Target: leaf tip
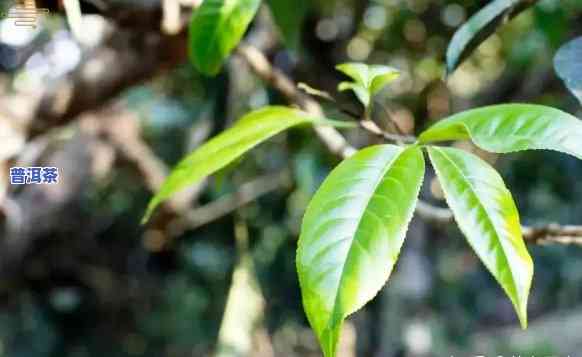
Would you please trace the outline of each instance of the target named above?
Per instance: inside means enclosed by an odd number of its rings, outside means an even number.
[[[450,52],[450,46],[449,48],[446,55],[446,59],[445,72],[444,76],[445,78],[449,78],[453,73],[456,69],[458,64],[456,60]]]
[[[520,324],[522,330],[526,330],[528,326],[527,302],[527,300],[520,303],[516,306],[516,310]]]
[[[146,225],[149,221],[153,214],[159,203],[156,197],[154,197],[149,203],[143,216],[140,222],[140,225]]]
[[[151,216],[150,214],[146,212],[140,221],[140,225],[143,226],[147,224]]]
[[[528,326],[527,313],[527,307],[524,307],[520,313],[519,312],[518,317],[521,327],[522,330],[526,330]]]

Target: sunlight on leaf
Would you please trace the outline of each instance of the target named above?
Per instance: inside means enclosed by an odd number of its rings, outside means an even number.
[[[397,259],[413,214],[424,175],[424,162],[422,151],[416,146],[406,149],[391,145],[381,145],[363,149],[334,169],[315,194],[304,216],[297,254],[297,267],[305,310],[310,323],[316,334],[326,357],[334,357],[342,325],[348,316],[358,310],[375,296],[388,279]]]
[[[557,109],[545,106],[528,104],[505,104],[479,108],[459,113],[439,122],[420,135],[419,142],[424,143],[442,141],[472,139],[476,145],[485,150],[498,153],[506,153],[527,150],[544,149],[557,151],[569,154],[582,160],[582,121],[567,113]]]
[[[459,149],[430,147],[429,155],[445,194],[446,200],[453,212],[456,221],[473,249],[510,298],[518,315],[522,328],[527,328],[527,302],[533,276],[533,264],[522,237],[519,215],[511,194],[497,172],[479,157]]]
[[[273,106],[264,108],[248,114],[239,120],[234,126],[215,137],[186,157],[175,167],[158,192],[149,203],[143,222],[147,221],[157,206],[171,196],[189,186],[197,183],[226,166],[257,145],[288,128],[302,124],[309,123],[324,125],[333,125],[337,123],[341,127],[343,123],[321,118],[316,118],[302,111],[293,108]]]

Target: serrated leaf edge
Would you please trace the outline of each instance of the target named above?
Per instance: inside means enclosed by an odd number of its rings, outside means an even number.
[[[434,164],[431,151],[437,152],[446,159],[464,180],[476,199],[480,206],[487,214],[486,216],[490,226],[492,226],[495,232],[498,243],[501,247],[504,247],[496,226],[490,217],[487,209],[482,203],[475,189],[469,180],[455,162],[449,158],[439,147],[432,146],[428,148],[431,161],[435,170],[440,173],[439,177],[446,177]],[[528,325],[527,318],[527,309],[528,299],[531,288],[531,281],[529,282],[523,303],[525,306],[521,306],[520,296],[513,270],[504,248],[502,249],[503,257],[507,264],[511,272],[512,284],[518,299],[514,302],[510,297],[510,300],[518,312],[519,310],[518,317],[522,329],[526,329]],[[451,207],[450,203],[450,195],[444,185],[440,185],[445,193],[445,199],[450,208]],[[470,236],[464,230],[461,225],[456,224],[465,236]],[[511,295],[503,285],[499,284],[509,298]],[[490,268],[485,264],[483,264],[492,276],[495,276]],[[470,240],[466,239],[468,243],[475,252],[476,252]],[[453,214],[455,221],[457,221],[457,215]],[[510,196],[511,192],[505,188]]]

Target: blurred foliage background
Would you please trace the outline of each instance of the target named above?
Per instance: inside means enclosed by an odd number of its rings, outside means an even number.
[[[159,1],[121,1],[84,1],[83,39],[75,39],[67,29],[66,19],[58,5],[46,2],[52,13],[39,19],[37,29],[16,28],[10,19],[0,20],[0,243],[0,356],[18,357],[153,356],[320,356],[303,313],[295,268],[295,249],[301,218],[311,196],[339,159],[327,152],[310,129],[294,129],[263,145],[204,185],[185,194],[179,215],[160,213],[150,226],[138,224],[150,197],[169,167],[210,136],[218,133],[247,111],[272,103],[284,104],[283,98],[256,77],[236,54],[217,78],[206,78],[196,73],[184,56],[185,31],[170,36],[159,31],[163,15]],[[581,116],[582,110],[554,73],[551,59],[561,44],[582,33],[582,2],[578,0],[542,0],[489,37],[459,69],[446,79],[444,55],[453,33],[486,1],[410,0],[301,0],[291,6],[289,16],[306,13],[289,45],[283,45],[266,7],[248,34],[264,31],[277,41],[266,53],[273,64],[299,82],[334,93],[341,76],[333,67],[346,61],[386,64],[399,68],[404,75],[379,98],[406,133],[414,134],[448,114],[483,105],[510,102],[530,102],[554,106]],[[366,308],[352,317],[343,335],[342,356],[578,355],[582,346],[582,249],[572,246],[530,246],[536,267],[530,306],[531,328],[521,332],[508,300],[466,244],[455,225],[438,225],[415,217],[396,270],[386,288]],[[520,208],[523,224],[582,223],[582,165],[573,158],[553,153],[538,152],[487,158],[499,167]],[[61,183],[55,187],[28,186],[18,189],[8,184],[8,167],[45,163],[61,168]],[[444,206],[439,188],[429,176],[421,196],[432,203]],[[359,147],[378,140],[355,130],[347,134],[350,142]],[[243,187],[258,198],[238,208]],[[358,110],[356,99],[341,93],[342,106]],[[222,348],[222,342],[235,338],[243,352]],[[388,127],[386,113],[378,112],[374,119]],[[186,18],[194,2],[180,8]],[[339,118],[343,114],[329,106],[328,113]]]

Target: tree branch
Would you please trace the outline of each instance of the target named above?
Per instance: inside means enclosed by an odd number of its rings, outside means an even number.
[[[528,243],[537,244],[554,244],[577,245],[582,246],[582,226],[562,226],[555,224],[550,224],[550,225],[539,227],[523,227],[522,230],[524,238]]]
[[[221,218],[254,201],[266,194],[291,184],[291,179],[288,171],[279,172],[279,173],[262,176],[242,185],[239,190],[231,194],[221,197],[214,201],[206,205],[192,210],[185,215],[185,217],[179,218],[175,224],[182,230],[187,229],[195,229]]]
[[[323,111],[320,105],[315,101],[301,92],[293,81],[281,71],[273,67],[263,53],[256,48],[245,44],[241,44],[236,51],[246,62],[257,76],[281,93],[288,101],[297,105],[307,112],[319,116],[324,116]],[[329,127],[316,127],[315,130],[319,138],[327,147],[332,153],[344,158],[351,156],[356,151],[336,129]]]
[[[129,3],[109,0],[103,0],[103,16],[108,21],[103,30],[92,29],[88,32],[96,31],[103,37],[97,47],[86,49],[81,62],[76,69],[53,85],[47,86],[47,90],[42,93],[38,105],[35,104],[27,124],[28,137],[33,138],[53,128],[64,125],[78,118],[80,114],[97,108],[121,93],[127,88],[143,82],[184,62],[187,57],[187,35],[185,30],[172,37],[159,32],[163,12],[161,1],[133,2]]]

